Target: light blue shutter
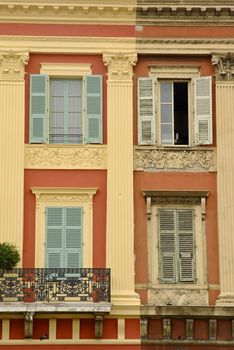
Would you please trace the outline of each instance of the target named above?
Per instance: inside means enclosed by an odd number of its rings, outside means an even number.
[[[144,145],[155,144],[155,95],[154,91],[155,79],[151,78],[139,78],[138,81],[138,143]]]
[[[178,236],[178,240],[179,266],[179,274],[180,272],[179,280],[182,282],[194,282],[194,272],[195,268],[194,259],[194,211],[191,209],[185,209],[183,210],[178,210],[177,213]]]
[[[86,128],[85,143],[102,143],[102,76],[95,75],[85,76],[86,98],[86,106],[85,110],[86,114],[86,120],[85,118]]]
[[[82,208],[78,207],[69,207],[71,208],[66,208],[65,221],[66,222],[65,227],[65,259],[67,268],[81,268],[83,259],[82,256],[83,247],[82,228]]]
[[[176,281],[176,259],[175,252],[176,254],[175,228],[175,210],[159,209],[159,271],[160,281],[163,282],[172,283]]]
[[[47,97],[48,91],[48,75],[31,75],[30,78],[30,135],[29,140],[30,138],[30,143],[46,143],[47,117],[47,113],[48,109],[47,105],[48,95]]]
[[[63,208],[49,207],[46,210],[46,268],[59,268],[63,267],[64,262],[63,261]]]
[[[199,77],[194,79],[195,91],[195,144],[212,144],[212,77]]]

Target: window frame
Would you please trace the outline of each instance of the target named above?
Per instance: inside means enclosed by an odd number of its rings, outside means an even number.
[[[156,144],[161,146],[164,147],[185,147],[192,146],[192,136],[194,133],[194,126],[192,122],[192,107],[193,103],[191,102],[192,98],[190,97],[194,95],[192,80],[190,79],[163,79],[159,78],[161,79],[156,79],[156,85],[158,84],[159,86],[155,88],[155,98],[158,103],[156,101],[155,129],[154,134],[155,132],[155,139],[159,141],[157,142],[156,140]],[[178,145],[180,144],[175,144],[175,137],[173,143],[169,144],[165,143],[162,143],[161,132],[161,93],[160,84],[163,83],[172,83],[172,85],[177,82],[183,82],[187,83],[187,87],[188,109],[188,144]],[[174,113],[173,114],[173,118],[172,122],[173,128],[174,129]],[[172,107],[174,107],[174,98],[173,100]],[[174,134],[174,130],[173,129],[173,136],[175,136]]]
[[[148,284],[149,288],[182,288],[195,289],[199,286],[207,286],[206,265],[206,243],[205,226],[206,204],[206,199],[209,195],[209,191],[175,191],[143,190],[143,195],[146,199],[147,231],[148,259]],[[160,281],[159,254],[159,233],[158,224],[159,220],[158,211],[159,208],[166,209],[194,209],[194,225],[195,229],[194,234],[194,251],[196,264],[194,274],[195,277],[194,282],[185,282],[179,281],[174,283],[162,282]]]
[[[91,65],[89,64],[81,64],[47,63],[42,63],[41,65],[40,74],[31,74],[30,81],[30,99],[31,101],[33,95],[31,91],[32,85],[32,76],[44,76],[45,82],[45,113],[46,114],[41,114],[41,119],[44,115],[43,128],[43,132],[41,131],[41,136],[34,136],[34,124],[35,116],[32,110],[32,102],[30,101],[30,120],[29,141],[30,144],[64,145],[77,145],[79,146],[89,144],[103,144],[103,79],[102,75],[96,75],[92,74]],[[51,85],[51,80],[55,79],[62,80],[82,80],[82,143],[52,143],[49,141],[50,125],[51,116],[50,109]],[[98,94],[100,105],[100,112],[93,114],[89,112],[89,108],[88,99],[97,97]],[[100,82],[100,93],[87,91],[89,84],[89,77],[98,77]],[[90,123],[97,119],[98,116],[99,129],[96,138],[89,133],[89,132],[93,131]],[[40,93],[36,93],[36,95],[40,95]]]
[[[203,115],[197,114],[198,96],[196,88],[197,84],[196,79],[208,78],[211,83],[211,76],[200,76],[200,66],[188,66],[172,65],[168,66],[164,65],[149,65],[149,76],[138,77],[138,145],[153,145],[164,148],[185,148],[200,145],[212,145],[213,142],[212,137],[213,133],[212,122],[213,113],[212,112],[212,84],[209,85],[209,98],[210,114],[203,118]],[[183,81],[188,82],[188,137],[189,141],[187,145],[167,144],[162,144],[161,141],[160,91],[160,81],[169,81],[173,82],[178,81]],[[208,130],[207,131],[207,140],[202,139],[198,133],[199,125],[202,127],[202,121],[206,121]],[[151,90],[152,95],[148,95],[148,97],[144,97],[140,95],[140,91],[147,91],[147,79],[153,79],[152,88],[148,88],[148,94]],[[144,136],[143,130],[144,128],[144,123],[148,129],[151,124],[151,134]],[[144,106],[144,99],[147,99],[152,101],[152,105],[148,104],[148,110]],[[145,110],[151,115],[144,115]],[[205,135],[203,130],[202,136]],[[142,81],[141,86],[140,85],[140,80]],[[142,80],[146,80],[145,84]]]
[[[35,211],[35,267],[40,268],[45,268],[45,251],[46,229],[46,208],[51,207],[81,207],[83,212],[83,266],[87,268],[92,268],[93,262],[93,198],[98,189],[96,188],[51,188],[31,188],[31,191],[35,196],[36,201],[35,206],[36,210]]]

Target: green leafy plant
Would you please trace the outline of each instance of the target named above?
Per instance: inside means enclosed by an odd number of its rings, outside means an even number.
[[[8,271],[12,270],[17,264],[20,260],[20,255],[15,245],[5,242],[1,243],[0,244],[0,269]]]

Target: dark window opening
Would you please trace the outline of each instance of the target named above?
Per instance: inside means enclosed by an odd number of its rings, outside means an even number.
[[[174,82],[174,137],[174,144],[179,145],[188,145],[189,141],[188,120],[188,83],[186,82]]]

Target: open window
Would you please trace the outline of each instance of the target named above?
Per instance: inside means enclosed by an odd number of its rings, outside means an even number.
[[[138,78],[138,143],[144,145],[181,146],[187,146],[208,144],[212,144],[212,82],[211,77],[192,77],[187,79],[181,78],[179,74],[174,75],[180,77],[173,79],[172,73],[172,79],[164,78],[162,74],[158,77],[157,76]]]

